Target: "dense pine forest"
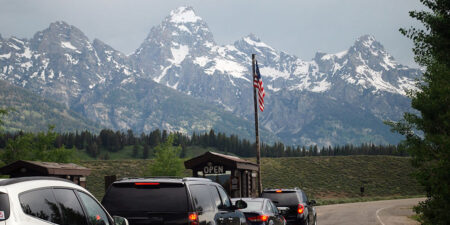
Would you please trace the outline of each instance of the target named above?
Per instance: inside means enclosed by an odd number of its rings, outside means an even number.
[[[99,134],[95,134],[88,131],[77,132],[57,133],[54,143],[54,147],[59,148],[73,149],[84,151],[93,158],[108,159],[108,152],[118,152],[130,145],[133,150],[133,157],[144,159],[153,157],[153,148],[167,139],[169,132],[157,129],[149,133],[134,134],[131,129],[126,132],[103,129]],[[376,145],[371,143],[363,144],[356,146],[350,144],[343,146],[320,146],[315,145],[307,146],[287,146],[280,142],[270,144],[261,143],[261,153],[262,157],[293,157],[316,156],[334,156],[357,155],[383,155],[408,156],[407,152],[394,145]],[[173,145],[182,147],[180,158],[186,157],[186,148],[192,146],[198,146],[204,148],[212,148],[222,152],[228,153],[243,157],[255,157],[255,143],[246,139],[242,139],[235,135],[228,136],[220,132],[216,134],[213,129],[208,132],[204,133],[194,133],[190,136],[179,133],[174,133],[175,139]],[[14,133],[4,133],[0,134],[0,149],[5,148],[8,140],[17,138],[25,135],[24,131]],[[107,152],[106,154],[101,154],[102,150]]]

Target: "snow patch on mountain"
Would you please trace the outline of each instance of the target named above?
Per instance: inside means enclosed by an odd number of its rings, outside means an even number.
[[[330,89],[332,85],[331,83],[325,80],[321,80],[323,81],[316,82],[312,85],[310,86],[312,86],[311,91],[314,92],[319,93],[324,92]]]
[[[8,46],[15,49],[16,50],[20,50],[21,48],[14,44],[10,42],[9,41]]]
[[[33,65],[32,61],[27,61],[29,62],[22,63],[21,66],[22,67],[26,69],[28,71]]]
[[[10,53],[0,55],[0,59],[9,59],[11,56],[11,52],[8,52]]]
[[[169,60],[174,64],[180,64],[185,58],[189,53],[189,47],[186,45],[179,45],[178,48],[171,48],[171,52],[173,57],[174,58]]]
[[[371,87],[375,88],[374,92],[378,91],[376,90],[381,90],[393,93],[403,94],[402,91],[395,87],[391,84],[382,79],[382,72],[378,71],[371,70],[368,66],[364,65],[362,66],[358,66],[355,70],[357,73],[363,75],[357,83],[361,85],[365,88],[367,89]]]
[[[212,60],[211,61],[208,57],[204,56],[199,57],[195,58],[193,62],[201,67],[205,67],[207,63],[211,62]]]
[[[171,16],[170,22],[175,23],[194,23],[200,20],[201,20],[201,18],[197,16],[191,7],[180,7],[170,12],[170,18]]]
[[[74,46],[73,46],[71,42],[69,42],[61,41],[61,47],[64,48],[70,49],[72,50],[76,50],[78,49]]]
[[[32,55],[32,52],[28,46],[25,46],[24,52],[20,54],[16,54],[20,57],[23,57],[29,59],[31,59]]]
[[[267,48],[274,51],[274,49],[270,46],[260,41],[255,41],[251,39],[253,38],[249,37],[244,37],[246,38],[242,39],[250,45],[257,47],[263,48]]]
[[[339,59],[345,56],[348,52],[348,50],[347,50],[333,54],[326,54],[320,58],[323,60],[326,60],[337,59],[335,58]]]
[[[214,61],[214,66],[212,66],[206,69],[205,72],[206,73],[210,75],[214,74],[217,71],[223,74],[229,74],[234,77],[243,79],[249,81],[251,81],[249,79],[244,76],[247,69],[239,63],[231,60],[220,58],[216,58],[212,61]]]
[[[260,69],[260,73],[264,75],[264,77],[268,77],[272,79],[279,79],[277,78],[285,79],[289,79],[290,75],[291,75],[290,72],[286,71],[281,71],[277,69],[270,67],[262,67],[261,65]]]
[[[295,75],[304,75],[308,74],[310,68],[311,62],[307,62],[300,60],[296,60],[298,61],[294,64],[296,65],[294,70],[293,73]]]

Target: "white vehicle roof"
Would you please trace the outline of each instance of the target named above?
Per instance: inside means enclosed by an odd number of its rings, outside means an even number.
[[[68,180],[60,178],[50,177],[23,177],[19,178],[1,179],[0,182],[0,190],[7,190],[6,192],[11,194],[15,193],[15,194],[34,189],[49,187],[64,187],[68,188],[77,189],[89,193],[86,189]]]

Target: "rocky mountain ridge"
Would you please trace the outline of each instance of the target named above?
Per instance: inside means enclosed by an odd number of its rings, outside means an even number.
[[[255,35],[251,34],[229,45],[221,46],[216,44],[206,23],[189,7],[179,7],[171,12],[160,25],[152,28],[148,36],[137,50],[128,57],[98,40],[90,42],[80,30],[63,22],[52,23],[49,28],[37,33],[30,41],[14,38],[0,39],[0,78],[62,103],[68,107],[105,126],[117,129],[133,129],[139,132],[157,128],[186,132],[191,132],[197,129],[214,128],[226,121],[212,122],[207,126],[196,126],[203,120],[212,121],[207,114],[186,119],[181,123],[176,119],[184,113],[167,112],[173,107],[162,108],[160,99],[170,99],[165,95],[183,96],[199,104],[207,104],[235,115],[247,123],[247,135],[251,136],[251,126],[253,119],[253,93],[251,87],[251,54],[256,54],[266,90],[265,111],[259,115],[262,127],[288,144],[310,144],[329,145],[366,142],[383,143],[396,143],[400,138],[392,133],[381,121],[400,118],[403,112],[411,110],[405,90],[414,88],[414,80],[422,72],[396,63],[394,59],[373,36],[367,35],[358,38],[350,49],[334,54],[317,53],[310,62],[275,49],[262,41]],[[227,131],[233,133],[233,126],[244,128],[231,123]],[[173,118],[168,120],[163,114],[172,114]],[[145,106],[153,101],[150,108]]]

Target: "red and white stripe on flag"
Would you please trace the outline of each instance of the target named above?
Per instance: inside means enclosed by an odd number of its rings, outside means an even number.
[[[264,101],[265,93],[261,76],[257,62],[256,60],[256,73],[254,77],[253,84],[254,88],[257,88],[258,92],[258,97],[259,107],[262,112],[264,111]]]

